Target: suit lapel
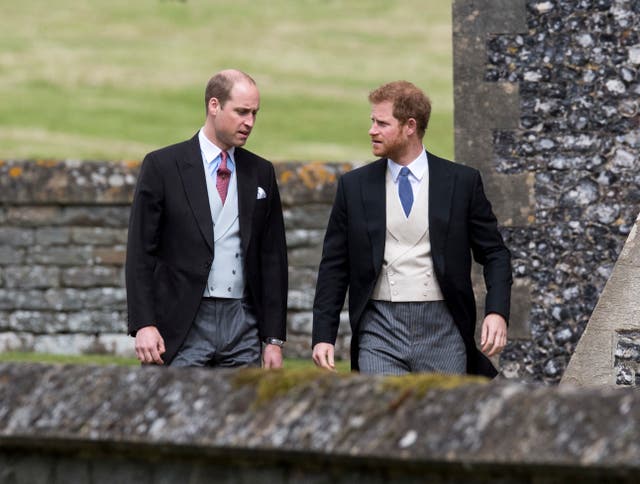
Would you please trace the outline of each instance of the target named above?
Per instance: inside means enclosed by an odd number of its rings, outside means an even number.
[[[240,232],[243,254],[247,253],[248,244],[251,237],[252,222],[251,223],[257,196],[257,176],[254,167],[246,151],[240,148],[236,148],[235,153],[235,157],[237,177],[238,211],[239,217]]]
[[[429,233],[433,260],[437,273],[444,274],[445,269],[444,250],[447,237],[451,211],[451,206],[455,182],[455,176],[448,170],[444,161],[436,156],[427,152],[429,171]]]
[[[372,262],[376,273],[381,267],[384,254],[385,239],[386,233],[386,201],[385,178],[387,163],[387,159],[381,159],[374,162],[371,167],[361,185],[361,192],[369,236],[372,248]]]
[[[197,135],[187,142],[187,149],[184,158],[176,160],[188,202],[193,213],[197,221],[198,226],[211,251],[213,251],[213,225],[211,211],[209,203],[206,183],[201,151]]]

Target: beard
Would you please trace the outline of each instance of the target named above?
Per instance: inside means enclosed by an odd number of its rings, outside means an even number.
[[[380,143],[374,144],[372,146],[372,151],[375,156],[381,157],[385,158],[396,159],[398,154],[400,154],[405,150],[406,146],[406,141],[402,138],[400,133],[392,138],[388,138]]]

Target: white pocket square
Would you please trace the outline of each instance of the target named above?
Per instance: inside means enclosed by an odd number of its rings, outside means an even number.
[[[263,199],[267,196],[265,191],[262,187],[258,187],[257,190],[257,199]]]

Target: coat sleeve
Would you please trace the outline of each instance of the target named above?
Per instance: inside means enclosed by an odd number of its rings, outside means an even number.
[[[335,344],[339,327],[340,315],[345,300],[350,278],[350,270],[348,244],[348,217],[343,178],[340,178],[333,206],[328,223],[323,246],[322,256],[319,268],[313,311],[313,325],[312,346],[320,342]]]
[[[158,248],[160,236],[160,225],[162,218],[164,192],[162,180],[151,155],[147,155],[143,162],[137,182],[130,214],[125,269],[125,276],[127,296],[128,322],[128,331],[132,336],[142,327],[155,324],[153,281],[153,275],[156,264],[156,252]]]
[[[497,313],[503,316],[507,322],[509,321],[511,288],[512,282],[511,257],[509,252],[498,229],[497,222],[490,203],[485,194],[482,181],[479,172],[475,172],[473,183],[473,193],[471,201],[469,221],[470,244],[475,261],[483,265],[483,273],[487,292],[485,303],[485,314]]]
[[[269,337],[274,337],[280,339],[286,339],[286,325],[288,278],[288,264],[286,244],[286,240],[281,201],[274,170],[270,164],[270,178],[268,190],[270,197],[270,204],[264,231],[262,235],[260,259],[261,295],[262,308],[264,308],[264,320],[260,335],[262,339]]]

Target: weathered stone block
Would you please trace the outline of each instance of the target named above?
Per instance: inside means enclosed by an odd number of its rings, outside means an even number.
[[[296,266],[314,268],[318,268],[321,260],[322,250],[322,244],[318,244],[313,247],[299,247],[290,249],[288,256],[289,264]]]
[[[79,244],[104,245],[117,245],[126,244],[127,240],[127,230],[123,229],[99,227],[76,227],[71,230],[72,242]]]
[[[96,338],[94,335],[78,334],[50,334],[34,335],[32,350],[39,353],[54,354],[76,355],[97,353],[96,348]]]
[[[121,357],[134,358],[136,357],[134,345],[136,340],[126,334],[126,328],[115,328],[116,333],[102,333],[94,340],[93,345],[90,349],[90,353],[107,354],[117,355]]]
[[[108,286],[123,286],[122,270],[114,267],[100,266],[80,266],[82,267],[63,268],[61,274],[62,285],[69,287],[85,287]]]
[[[297,288],[307,290],[314,292],[317,278],[317,268],[301,267],[297,267],[290,264],[288,272],[289,276],[289,288]]]
[[[11,313],[8,319],[8,326],[1,328],[3,331],[9,330],[19,332],[29,332],[37,334],[63,332],[69,330],[67,322],[67,314],[62,312],[55,313],[44,311],[31,311],[19,310]]]
[[[39,264],[61,266],[73,266],[89,264],[92,259],[92,253],[90,248],[85,246],[44,246],[39,245],[29,248],[26,258],[27,264]]]
[[[283,210],[284,221],[287,230],[304,229],[317,229],[326,230],[328,220],[331,209],[331,205],[311,204],[313,205],[295,206]]]
[[[46,290],[28,289],[20,288],[18,289],[0,289],[0,309],[7,310],[14,310],[18,309],[29,310],[45,310],[50,308],[49,302],[45,298]]]
[[[78,161],[10,161],[0,165],[0,202],[21,203],[46,202],[61,203],[131,203],[136,178],[139,168],[138,164],[118,162],[89,164]]]
[[[34,335],[30,333],[6,331],[2,330],[0,333],[0,351],[4,352],[21,351],[32,351],[33,345]],[[8,319],[6,313],[0,313],[0,325],[5,326]]]
[[[318,246],[322,247],[323,240],[325,234],[325,230],[317,229],[308,230],[304,229],[295,229],[286,231],[287,246],[288,250],[299,248],[309,247],[313,248]]]
[[[302,312],[289,312],[288,317],[288,331],[295,333],[301,333],[306,335],[310,335],[312,330],[312,321],[313,315],[311,311],[306,311]]]
[[[310,310],[313,306],[314,294],[307,291],[296,289],[289,289],[288,294],[288,310]]]
[[[71,206],[65,207],[60,215],[59,222],[60,225],[97,227],[115,227],[126,228],[128,223],[130,208],[127,204],[127,206]]]
[[[71,239],[70,235],[71,231],[68,227],[42,227],[36,229],[36,243],[43,246],[54,245],[65,245],[70,243]]]
[[[120,333],[124,336],[127,332],[126,315],[124,311],[110,310],[101,308],[98,310],[71,312],[67,314],[67,325],[68,331],[80,333],[95,334],[99,334],[102,338],[105,333]]]
[[[91,252],[92,256],[92,261],[97,264],[123,266],[126,259],[126,248],[123,246],[116,246],[108,248],[93,248]]]
[[[10,288],[16,288],[27,289],[40,288],[59,287],[60,283],[60,268],[54,266],[50,267],[46,266],[32,265],[34,266],[11,266],[5,267],[4,271],[5,287]]]
[[[18,247],[28,246],[34,244],[34,235],[33,230],[24,228],[10,227],[0,227],[0,244]]]
[[[353,168],[351,164],[336,164],[316,162],[306,163],[279,163],[275,165],[281,197],[284,205],[289,206],[304,205],[310,203],[332,203],[337,185],[337,180],[341,174]]]
[[[126,292],[124,288],[116,288],[105,287],[101,288],[93,288],[85,290],[85,307],[95,309],[122,309],[126,302]]]
[[[0,246],[0,265],[19,264],[23,262],[25,257],[25,248],[18,248],[2,245],[4,246]]]
[[[55,206],[9,206],[7,209],[6,223],[10,225],[29,227],[35,227],[60,224],[62,211],[61,207]]]

